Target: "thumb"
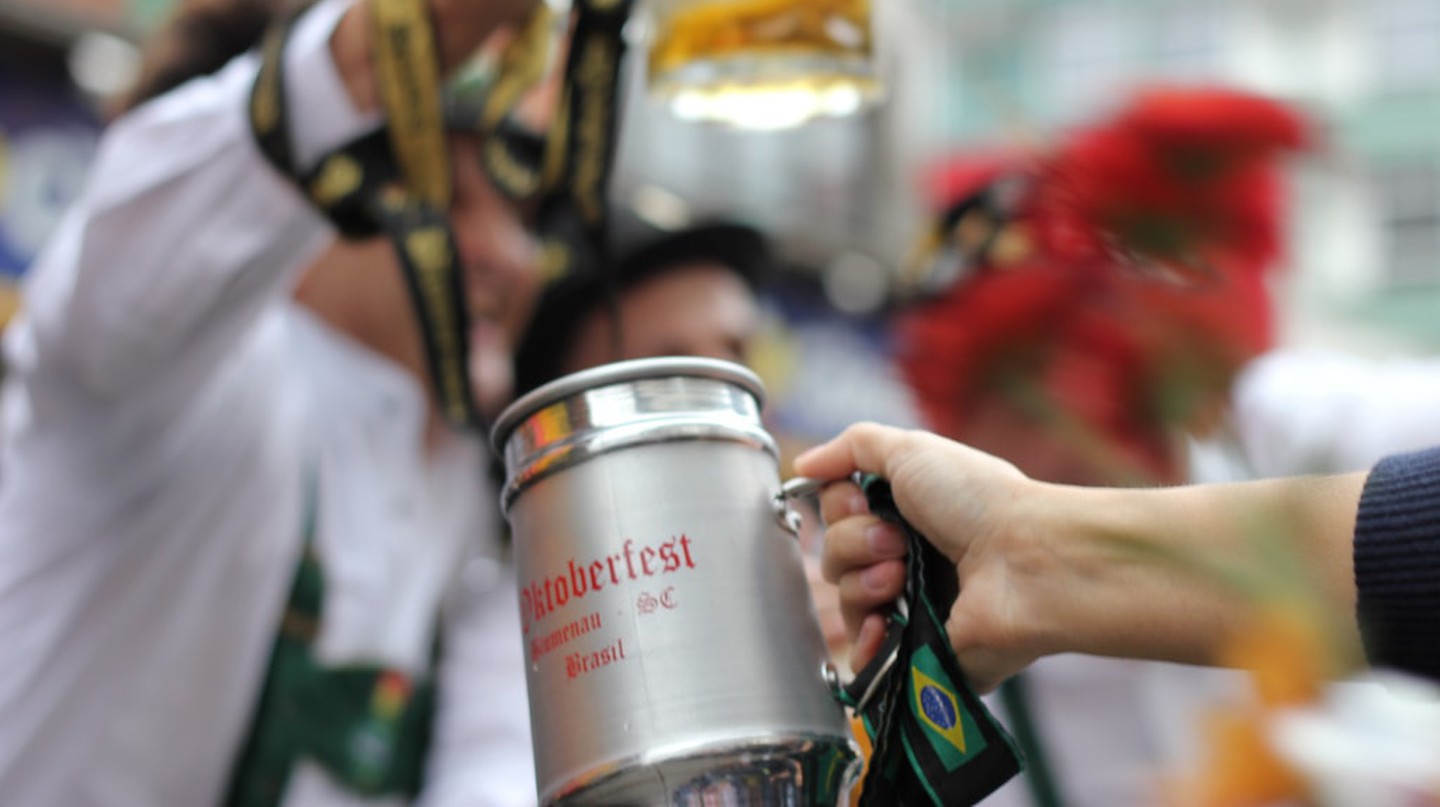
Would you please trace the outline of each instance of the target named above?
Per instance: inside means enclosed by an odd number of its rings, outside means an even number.
[[[908,432],[874,423],[859,423],[851,426],[833,440],[809,450],[796,457],[794,463],[795,472],[802,476],[825,480],[842,479],[857,471],[889,477],[895,460],[904,453],[899,449]]]

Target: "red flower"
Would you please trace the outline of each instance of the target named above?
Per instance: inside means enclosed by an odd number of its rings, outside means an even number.
[[[1035,212],[1052,222],[1046,233],[1066,232],[1068,240],[1049,243],[1062,258],[1074,253],[1074,231],[1089,233],[1087,251],[1105,250],[1186,274],[1249,271],[1274,259],[1278,253],[1280,210],[1274,157],[1306,145],[1307,137],[1301,119],[1276,102],[1227,90],[1171,90],[1146,93],[1109,125],[1073,134],[1042,167],[1035,194]]]
[[[927,416],[942,432],[953,433],[955,418],[964,418],[966,403],[1003,384],[1007,374],[1034,372],[1044,364],[1048,353],[1058,341],[1073,308],[1072,301],[1086,283],[1084,276],[1053,265],[1032,265],[1000,271],[989,271],[943,296],[922,304],[897,320],[898,361]]]
[[[1054,153],[1040,157],[1008,226],[1028,233],[1029,254],[984,266],[941,297],[905,311],[897,322],[898,363],[933,429],[962,438],[977,403],[1019,394],[1035,412],[1035,394],[1043,395],[1059,412],[1090,429],[1126,466],[1158,472],[1164,469],[1172,429],[1193,426],[1215,415],[1242,363],[1269,345],[1271,326],[1264,274],[1281,256],[1282,195],[1276,158],[1308,142],[1302,120],[1275,102],[1227,90],[1165,90],[1145,94],[1110,123],[1070,135]],[[1000,176],[993,153],[973,165],[952,166],[935,186],[969,195]]]
[[[1263,97],[1225,88],[1192,88],[1188,89],[1156,89],[1141,93],[1115,125],[1136,131],[1144,139],[1177,158],[1211,155],[1224,157],[1228,162],[1267,159],[1277,153],[1302,149],[1311,145],[1312,136],[1301,118],[1284,106]]]

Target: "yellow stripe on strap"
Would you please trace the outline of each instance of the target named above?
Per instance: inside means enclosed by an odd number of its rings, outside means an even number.
[[[388,129],[393,150],[407,189],[413,197],[441,211],[448,209],[452,192],[452,181],[442,113],[440,61],[427,5],[421,0],[370,0],[374,36],[374,62],[381,99],[389,122]]]
[[[493,131],[515,108],[526,93],[538,85],[545,77],[551,63],[556,15],[544,4],[539,4],[518,36],[504,50],[496,79],[486,100],[481,123],[486,131]]]

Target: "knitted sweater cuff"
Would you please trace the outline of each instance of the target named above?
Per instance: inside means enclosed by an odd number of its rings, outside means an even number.
[[[1370,473],[1360,501],[1355,531],[1354,570],[1357,589],[1357,615],[1370,665],[1389,667],[1440,679],[1440,448],[1384,458]]]

